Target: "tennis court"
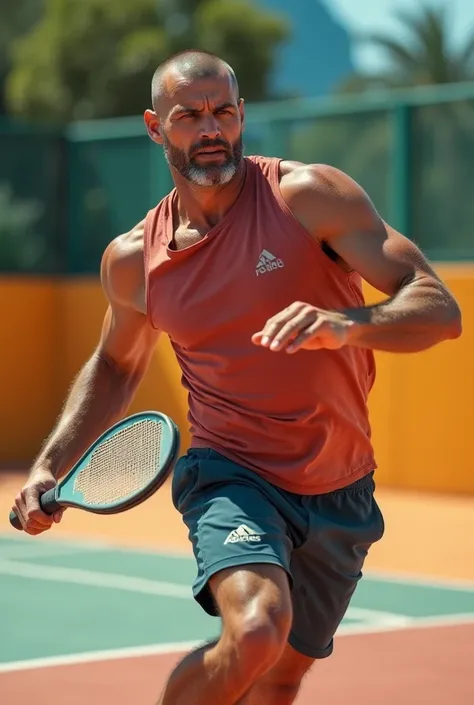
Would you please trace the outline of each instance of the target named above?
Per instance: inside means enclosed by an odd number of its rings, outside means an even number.
[[[1,633],[0,648],[0,690],[2,703],[47,705],[54,700],[71,704],[153,705],[169,671],[185,650],[218,633],[219,621],[205,615],[193,601],[190,587],[194,574],[194,562],[189,555],[139,548],[125,548],[95,540],[80,541],[47,537],[32,540],[6,530],[0,536]],[[298,701],[299,705],[341,705],[352,701],[375,705],[384,701],[423,705],[471,705],[474,701],[474,584],[466,580],[432,580],[368,572],[360,585],[352,605],[339,631],[334,656],[318,665],[308,677]]]

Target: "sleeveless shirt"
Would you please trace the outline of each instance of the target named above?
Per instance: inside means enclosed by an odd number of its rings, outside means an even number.
[[[376,468],[366,401],[375,378],[373,351],[349,346],[336,350],[301,351],[291,355],[283,351],[275,352],[252,343],[251,336],[262,328],[268,319],[297,300],[328,310],[340,310],[365,305],[359,274],[344,272],[295,218],[282,197],[279,185],[279,158],[245,157],[246,171],[241,192],[222,220],[198,242],[180,250],[173,249],[173,207],[178,199],[175,188],[146,216],[144,231],[144,251],[147,315],[152,327],[168,335],[182,373],[182,383],[187,392],[192,447],[210,448],[231,460],[255,472],[282,489],[304,495],[324,493],[344,487]]]

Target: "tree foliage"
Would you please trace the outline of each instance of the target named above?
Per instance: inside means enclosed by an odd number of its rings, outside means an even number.
[[[13,67],[7,81],[7,101],[11,113],[32,119],[63,121],[140,114],[149,103],[151,77],[156,65],[172,53],[183,48],[200,48],[215,51],[230,63],[238,74],[242,96],[253,101],[265,99],[275,51],[288,35],[289,29],[284,20],[254,7],[249,0],[183,0],[171,3],[167,0],[115,0],[109,3],[102,0],[45,0],[45,10],[42,20],[25,36],[18,41],[13,52]]]
[[[31,30],[34,24],[40,18],[43,6],[43,0],[23,0],[20,2],[14,2],[11,0],[0,0],[0,110],[0,114],[4,112],[4,87],[5,81],[12,67],[11,60],[11,48],[15,41]]]
[[[359,41],[379,48],[388,57],[391,68],[387,71],[366,75],[357,74],[349,77],[341,86],[343,92],[359,92],[375,88],[394,88],[462,82],[474,79],[474,29],[469,35],[462,46],[452,47],[450,17],[451,6],[447,5],[442,7],[426,6],[413,10],[400,10],[393,15],[402,29],[400,36],[405,38],[400,40],[391,34],[375,33],[361,36]]]

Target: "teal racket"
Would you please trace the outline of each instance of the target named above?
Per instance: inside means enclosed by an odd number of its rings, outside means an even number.
[[[51,515],[60,508],[71,507],[98,514],[115,514],[132,508],[146,500],[159,489],[172,472],[179,451],[180,437],[178,427],[167,415],[149,410],[126,417],[105,431],[89,448],[63,479],[52,489],[40,496],[40,506],[45,513]],[[16,513],[12,510],[9,521],[14,528],[22,530],[22,526]]]

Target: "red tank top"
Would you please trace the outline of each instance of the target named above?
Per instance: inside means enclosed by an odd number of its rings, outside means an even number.
[[[269,318],[296,300],[334,311],[364,304],[359,275],[346,273],[327,256],[307,231],[301,226],[283,200],[279,186],[279,158],[246,157],[246,176],[240,195],[222,220],[197,243],[178,251],[168,247],[173,237],[173,205],[178,197],[175,189],[147,214],[145,225],[146,309],[152,326],[168,334],[182,372],[182,383],[188,394],[191,446],[211,448],[290,492],[311,495],[335,490],[357,480],[375,468],[366,401],[375,376],[373,352],[349,346],[336,351],[300,351],[292,356],[253,345],[251,338]]]

